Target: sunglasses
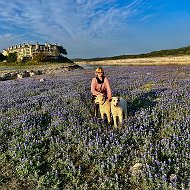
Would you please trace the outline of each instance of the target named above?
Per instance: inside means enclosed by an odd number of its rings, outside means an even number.
[[[102,72],[96,72],[99,73],[104,73]]]

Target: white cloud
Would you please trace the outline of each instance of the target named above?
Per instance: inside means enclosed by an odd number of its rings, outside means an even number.
[[[97,40],[102,39],[102,40],[111,39],[119,35],[119,32],[128,28],[128,19],[136,14],[139,14],[142,0],[134,0],[130,3],[126,3],[121,6],[119,4],[119,0],[55,0],[48,0],[44,1],[36,0],[27,1],[23,0],[0,0],[0,29],[3,29],[4,33],[7,32],[17,36],[19,34],[27,35],[29,41],[32,40],[39,39],[50,42],[65,43],[71,47],[76,46],[84,47],[89,45],[83,45],[86,44],[91,43],[95,45]],[[76,42],[81,43],[76,45]]]
[[[126,5],[122,7],[117,6],[117,0],[110,0],[106,2],[106,4],[104,0],[79,0],[75,1],[69,0],[59,0],[55,1],[51,0],[45,2],[36,0],[30,1],[18,0],[14,0],[14,2],[10,3],[0,1],[0,22],[4,23],[1,27],[7,28],[7,22],[11,25],[30,30],[34,32],[43,34],[45,32],[52,36],[52,30],[58,30],[68,37],[68,36],[73,37],[76,35],[80,36],[84,34],[88,36],[92,36],[92,32],[95,36],[99,32],[103,34],[108,31],[110,31],[118,25],[126,24],[128,18],[133,12],[136,7],[141,1],[134,0],[131,4]]]
[[[14,45],[24,42],[26,41],[24,41],[25,37],[24,35],[14,35],[7,33],[8,34],[0,35],[0,51],[10,46],[10,45]]]
[[[152,17],[154,15],[151,14],[149,15],[147,15],[141,18],[140,21],[143,21],[148,19]]]

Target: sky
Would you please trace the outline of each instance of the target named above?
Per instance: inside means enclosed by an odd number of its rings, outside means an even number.
[[[146,53],[153,51],[164,49],[170,49],[184,47],[190,45],[190,0],[29,0],[0,0],[0,52],[10,46],[26,43],[34,44],[37,42],[41,44],[48,43],[62,45],[67,51],[67,57],[72,59],[77,58],[90,58],[105,57],[123,55]]]

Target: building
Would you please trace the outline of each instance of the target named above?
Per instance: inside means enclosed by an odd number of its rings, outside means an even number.
[[[33,59],[34,56],[41,53],[42,54],[47,57],[54,58],[58,58],[59,54],[59,49],[58,51],[59,46],[57,46],[57,44],[52,45],[52,44],[45,43],[44,45],[40,45],[39,43],[33,44],[29,44],[31,43],[25,44],[21,44],[9,47],[6,49],[4,49],[2,53],[4,56],[8,56],[10,52],[11,53],[17,52],[17,60],[20,61],[24,60],[25,59]]]

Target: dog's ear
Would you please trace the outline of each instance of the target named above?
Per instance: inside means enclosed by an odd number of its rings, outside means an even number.
[[[118,97],[118,101],[120,101],[120,97]]]

